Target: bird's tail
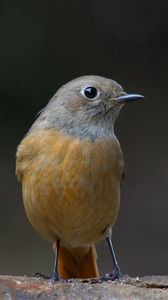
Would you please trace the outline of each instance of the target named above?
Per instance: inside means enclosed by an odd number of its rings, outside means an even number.
[[[73,248],[67,248],[61,245],[60,246],[59,250],[58,267],[58,271],[61,276],[63,279],[76,278],[91,278],[98,277],[99,273],[97,263],[97,255],[96,250],[94,245],[81,247]],[[57,245],[54,245],[54,249],[55,247]]]

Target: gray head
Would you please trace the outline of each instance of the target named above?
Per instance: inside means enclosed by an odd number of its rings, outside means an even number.
[[[113,80],[98,76],[93,76],[83,76],[75,79],[62,86],[56,93],[42,111],[30,130],[34,130],[38,128],[48,129],[53,128],[61,130],[63,133],[81,137],[89,137],[93,139],[100,137],[114,134],[113,127],[114,129],[114,123],[122,106],[128,101],[142,99],[143,96],[134,94],[130,95],[126,94],[121,86]]]

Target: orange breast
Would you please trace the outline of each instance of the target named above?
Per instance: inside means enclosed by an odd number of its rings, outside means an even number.
[[[17,155],[17,166],[16,171],[18,177],[22,182],[24,206],[28,217],[33,226],[46,238],[54,240],[59,238],[64,245],[77,246],[94,242],[102,238],[102,233],[105,228],[112,225],[115,221],[118,213],[120,198],[120,183],[123,170],[123,159],[119,144],[116,138],[112,139],[100,139],[94,142],[86,139],[81,140],[76,138],[64,136],[53,130],[39,130],[33,132],[23,139],[18,148]]]

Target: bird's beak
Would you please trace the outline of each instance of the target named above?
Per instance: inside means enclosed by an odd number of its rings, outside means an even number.
[[[129,102],[139,100],[143,100],[144,98],[144,96],[137,94],[126,94],[124,95],[123,95],[116,97],[116,101],[120,104],[121,102],[121,104],[124,103],[122,104]]]

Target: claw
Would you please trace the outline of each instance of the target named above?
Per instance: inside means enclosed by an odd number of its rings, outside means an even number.
[[[38,278],[46,279],[50,281],[50,282],[54,282],[53,283],[58,281],[62,279],[61,278],[59,274],[58,273],[54,273],[50,276],[47,276],[41,273],[36,272],[38,273],[33,274],[33,277]]]
[[[121,281],[123,277],[123,275],[120,270],[121,269],[116,268],[111,272],[106,274],[102,277],[99,279],[103,282],[109,281],[113,281],[117,280]]]
[[[41,273],[37,272],[38,273],[34,273],[33,276],[34,277],[36,278],[49,279],[49,276],[47,276]]]

